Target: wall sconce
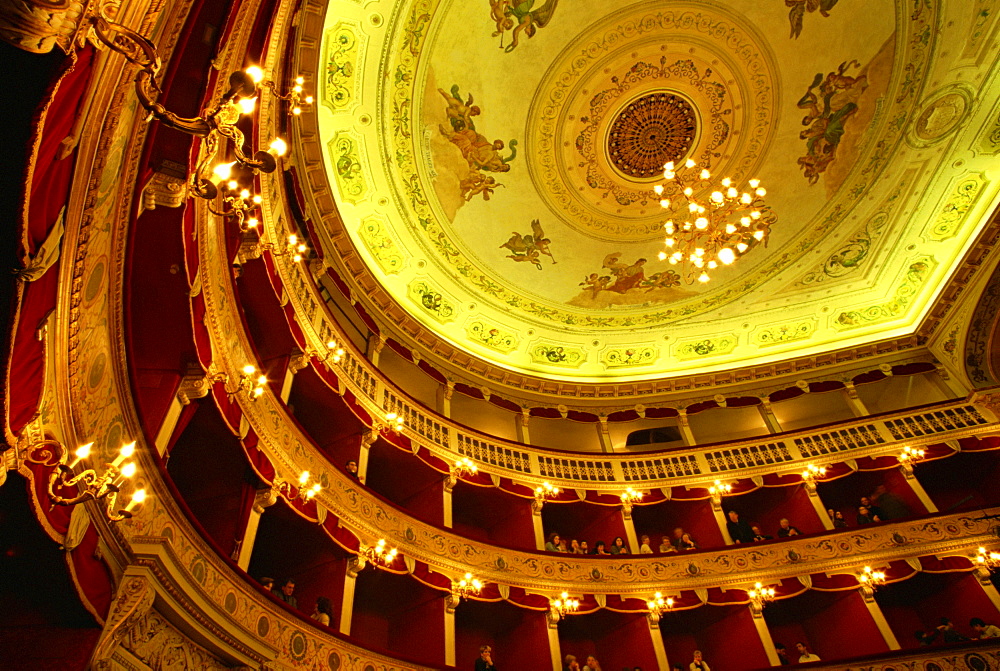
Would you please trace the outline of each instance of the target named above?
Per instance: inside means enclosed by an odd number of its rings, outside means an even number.
[[[656,592],[652,598],[645,603],[647,607],[651,621],[658,623],[664,613],[672,608],[675,600],[671,597],[664,597],[661,592]]]
[[[277,244],[271,243],[264,243],[260,246],[266,250],[270,251],[274,257],[288,256],[296,263],[301,262],[308,251],[308,246],[300,241],[296,234],[289,234],[284,249],[279,249]]]
[[[721,480],[715,480],[713,485],[709,486],[708,490],[714,510],[721,510],[722,496],[729,494],[732,490],[732,485],[727,483],[722,483]]]
[[[534,489],[534,498],[532,502],[532,508],[533,514],[540,515],[546,498],[557,496],[561,493],[561,489],[552,485],[547,481],[543,481],[539,486]]]
[[[466,456],[455,461],[450,470],[446,483],[446,490],[451,491],[457,483],[461,476],[466,474],[473,475],[478,472],[478,466]]]
[[[979,547],[974,560],[978,566],[983,567],[990,571],[996,569],[1000,564],[1000,553],[993,551],[987,551],[985,547]]]
[[[816,480],[825,476],[827,470],[825,466],[818,467],[810,463],[801,474],[801,476],[806,486],[808,492],[815,493],[816,489]]]
[[[327,353],[323,360],[324,361],[331,359],[333,364],[339,364],[345,354],[345,350],[338,346],[338,342],[335,340],[331,340],[326,343]]]
[[[622,503],[622,511],[625,519],[631,519],[632,508],[634,504],[642,500],[644,494],[629,487],[620,496]]]
[[[289,102],[289,110],[292,115],[297,116],[303,112],[301,104],[312,105],[314,101],[313,96],[303,96],[304,88],[304,78],[300,76],[294,80],[294,84],[287,94],[282,95],[278,92],[276,84],[272,81],[260,81],[259,86],[268,88],[276,98]],[[263,79],[263,72],[258,68],[248,68],[248,72],[252,69],[260,71],[260,78]]]
[[[473,595],[478,595],[483,587],[483,583],[471,574],[467,572],[461,580],[452,580],[452,593],[459,600],[468,598]]]
[[[379,539],[374,546],[367,546],[362,543],[359,547],[359,554],[374,565],[382,565],[388,567],[393,563],[398,553],[397,548],[387,549],[387,544],[385,539]]]
[[[924,449],[905,446],[902,453],[896,457],[905,475],[910,478],[913,474],[913,468],[916,463],[923,459],[926,453]]]
[[[384,417],[386,425],[380,426],[380,430],[384,432],[391,432],[398,435],[404,429],[404,421],[403,417],[400,413],[392,412],[387,412]]]
[[[864,566],[858,577],[859,582],[864,586],[868,586],[873,590],[878,587],[884,585],[886,581],[886,572],[879,570],[875,570],[870,566]]]
[[[555,625],[561,619],[570,614],[578,612],[579,606],[579,600],[574,598],[570,598],[567,592],[563,591],[558,598],[550,600],[550,608],[549,612],[550,624]]]
[[[257,375],[258,371],[252,364],[248,364],[242,369],[239,381],[234,389],[227,389],[227,393],[232,397],[239,393],[244,392],[247,394],[250,400],[255,401],[264,394],[268,380],[265,375]]]
[[[291,500],[301,499],[304,502],[309,502],[321,491],[322,487],[318,482],[314,482],[310,487],[309,482],[311,478],[311,474],[308,470],[304,470],[299,476],[297,482],[297,486],[294,486],[286,480],[280,479],[275,482],[275,488]]]
[[[72,506],[89,500],[102,501],[104,515],[108,521],[116,522],[133,517],[133,510],[145,501],[147,494],[146,489],[136,489],[125,508],[116,510],[118,495],[125,484],[134,477],[138,470],[134,461],[128,461],[135,454],[136,442],[124,444],[112,463],[105,464],[105,471],[100,474],[94,469],[87,469],[74,476],[74,470],[82,461],[90,458],[93,443],[88,443],[77,448],[73,453],[74,459],[68,464],[69,454],[65,447],[57,440],[43,440],[29,445],[25,450],[24,461],[52,468],[48,481],[48,495],[53,505]],[[65,497],[55,492],[57,488],[75,488],[78,492],[77,496]]]
[[[251,212],[259,207],[262,201],[261,196],[256,194],[252,195],[249,189],[240,189],[238,182],[234,180],[229,180],[224,187],[228,192],[221,197],[223,208],[216,209],[209,205],[209,211],[223,218],[235,218],[240,229],[244,233],[258,228],[260,222],[257,218],[248,216]]]
[[[747,594],[750,600],[752,610],[755,616],[759,616],[762,612],[764,606],[775,598],[776,594],[776,590],[771,586],[764,587],[761,582],[757,582],[752,589],[748,590]]]

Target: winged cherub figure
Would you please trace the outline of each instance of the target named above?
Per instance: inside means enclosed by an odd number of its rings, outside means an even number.
[[[518,262],[531,261],[539,270],[543,269],[539,259],[542,254],[549,256],[553,264],[556,262],[549,248],[551,240],[546,237],[538,219],[531,221],[532,235],[523,235],[514,231],[508,241],[500,246],[513,252],[507,257]]]

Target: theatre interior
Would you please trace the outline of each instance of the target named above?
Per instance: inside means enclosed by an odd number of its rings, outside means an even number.
[[[243,669],[290,671],[691,669],[743,671],[795,664],[821,669],[945,671],[1000,669],[1000,0],[0,0],[5,116],[0,188],[4,387],[0,480],[0,669],[133,671]]]

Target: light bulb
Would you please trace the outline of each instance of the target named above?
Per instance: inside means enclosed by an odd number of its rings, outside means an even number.
[[[256,102],[256,97],[251,98],[242,98],[238,100],[238,105],[242,114],[248,115],[252,114],[255,110]]]
[[[255,366],[249,364],[243,367],[242,371],[243,373],[248,376],[253,374],[257,371],[256,370]]]
[[[287,151],[288,147],[284,140],[280,138],[274,138],[269,146],[269,153],[279,157],[284,156]]]
[[[264,71],[257,65],[248,67],[245,71],[251,78],[255,84],[259,84],[264,78]]]
[[[662,261],[666,260],[667,256],[665,252],[661,251],[658,255],[659,260]]]
[[[134,476],[136,472],[137,468],[135,462],[129,462],[122,467],[121,471],[121,475],[125,478],[130,478]]]
[[[707,274],[708,273],[703,273],[699,276],[698,280],[699,282],[704,283],[708,282],[710,278]]]
[[[696,164],[695,161],[689,158],[685,162],[685,167],[690,168],[695,167]]]
[[[221,163],[216,165],[213,169],[213,174],[217,179],[216,184],[229,179],[232,173],[232,169],[236,162],[234,161],[229,163]]]

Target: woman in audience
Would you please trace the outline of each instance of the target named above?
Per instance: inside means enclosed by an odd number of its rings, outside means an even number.
[[[639,554],[651,554],[653,553],[652,549],[650,545],[650,540],[648,535],[642,535],[640,539],[640,547]]]
[[[314,610],[310,618],[315,620],[320,624],[326,626],[330,626],[333,616],[331,599],[324,596],[318,596]]]
[[[570,654],[566,654],[564,658],[564,662],[563,671],[580,671],[581,668],[575,656]]]
[[[584,554],[581,548],[580,542],[574,538],[570,543],[570,548],[569,552],[572,554]]]
[[[835,511],[833,517],[833,523],[835,529],[847,528],[848,526],[846,521],[841,511]]]
[[[594,555],[610,555],[610,553],[606,550],[606,546],[604,542],[599,540],[600,541],[596,541],[595,546],[593,552]]]
[[[590,550],[587,541],[580,541],[580,554],[590,554]]]
[[[663,535],[661,538],[661,543],[659,546],[659,553],[667,553],[676,552],[677,548],[672,544],[669,536]]]
[[[878,522],[882,522],[878,515],[872,514],[869,508],[865,506],[859,506],[856,521],[857,525],[863,525]]]
[[[682,534],[678,549],[684,551],[691,550],[695,550],[699,548],[692,538],[690,534],[686,532]]]
[[[584,669],[587,671],[601,671],[600,665],[596,659],[595,655],[588,655]]]
[[[545,550],[551,552],[562,552],[560,535],[555,532],[551,532],[548,537],[545,544]]]
[[[624,554],[629,554],[628,548],[625,546],[624,541],[622,537],[616,537],[614,540],[610,549],[611,554],[615,555]]]

